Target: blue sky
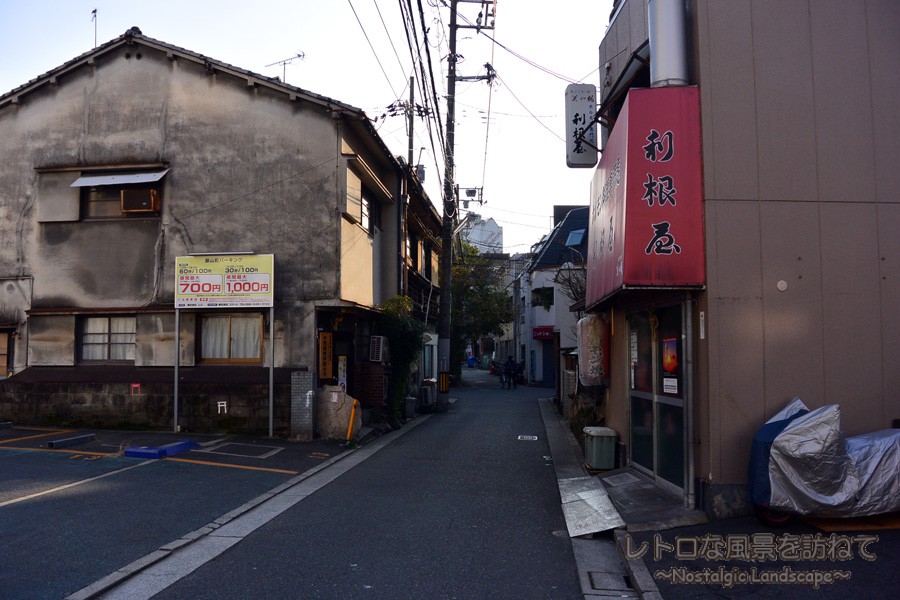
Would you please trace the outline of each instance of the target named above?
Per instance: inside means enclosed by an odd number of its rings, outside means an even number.
[[[268,76],[285,76],[288,83],[363,109],[371,117],[379,117],[393,101],[407,99],[411,60],[397,0],[258,0],[252,2],[225,0],[88,1],[76,0],[0,0],[0,95],[85,52],[97,44],[103,44],[136,25],[147,36]],[[492,64],[499,77],[491,90],[485,82],[458,82],[456,100],[456,180],[462,188],[483,188],[484,206],[472,205],[485,218],[493,217],[504,229],[504,250],[521,253],[550,230],[553,204],[588,204],[591,169],[570,169],[565,166],[564,126],[564,88],[570,81],[598,84],[598,47],[606,29],[612,0],[567,0],[556,3],[534,0],[498,0],[495,31],[487,33],[519,57],[470,30],[460,30],[456,52],[462,55],[457,75],[468,76],[483,74],[485,61]],[[436,0],[422,0],[439,95],[446,90],[446,58],[449,11]],[[427,167],[426,187],[435,204],[440,206],[440,177],[423,120],[416,119],[415,153]],[[400,117],[388,117],[375,124],[394,153],[407,155],[405,120]],[[460,14],[474,22],[480,5],[460,2]],[[273,64],[298,54],[305,56],[285,66]],[[96,23],[92,21],[92,9],[98,10]]]

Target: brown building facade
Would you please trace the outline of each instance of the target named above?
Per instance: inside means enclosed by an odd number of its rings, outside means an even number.
[[[900,291],[900,146],[894,141],[900,129],[900,5],[889,0],[690,1],[684,4],[685,88],[696,88],[699,125],[700,215],[690,226],[702,238],[702,280],[689,282],[677,279],[628,280],[629,241],[623,251],[625,278],[587,299],[587,309],[611,319],[611,377],[607,391],[607,423],[620,434],[622,460],[716,517],[743,512],[750,446],[754,431],[795,396],[812,408],[839,403],[846,435],[888,428],[900,415],[900,370],[891,361],[900,338],[900,316],[894,308]],[[654,88],[650,65],[671,59],[651,37],[647,9],[666,2],[618,1],[599,51],[601,77],[598,101],[607,145],[615,141],[623,108],[634,108],[637,91]],[[599,216],[604,187],[610,190],[610,157],[605,152],[592,191],[592,217]],[[645,185],[631,184],[623,189],[625,207],[663,202]],[[611,229],[592,219],[591,240],[595,250]],[[666,173],[640,173],[646,185]],[[599,261],[593,250],[591,270],[597,280]],[[655,262],[656,274],[666,270]]]

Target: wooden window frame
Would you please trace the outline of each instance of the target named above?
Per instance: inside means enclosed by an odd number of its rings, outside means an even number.
[[[103,364],[133,364],[136,350],[137,320],[135,315],[109,314],[111,315],[94,315],[78,317],[77,330],[78,363]],[[112,335],[122,335],[111,332],[111,319],[131,319],[133,326],[132,332],[124,332],[133,336],[132,341],[125,343],[112,341]],[[99,320],[103,319],[107,321],[106,338],[105,342],[85,342],[85,335],[103,335],[99,333],[91,333],[86,331],[86,323],[90,320]],[[131,347],[131,358],[110,358],[111,351],[114,346]],[[85,347],[105,348],[105,358],[85,358]]]
[[[263,365],[263,359],[265,323],[263,314],[255,312],[245,313],[204,313],[199,315],[198,322],[198,362],[202,364],[231,365]],[[258,358],[231,358],[232,328],[232,319],[237,318],[252,318],[257,317],[259,322]],[[221,318],[227,317],[229,321],[228,326],[228,342],[227,346],[229,357],[225,358],[204,358],[203,340],[204,320],[208,318]]]

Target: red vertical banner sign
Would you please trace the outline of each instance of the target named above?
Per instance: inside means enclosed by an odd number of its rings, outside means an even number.
[[[594,304],[623,288],[698,287],[705,284],[705,256],[702,205],[702,161],[699,114],[699,90],[694,86],[631,90],[626,99],[592,182],[592,203],[589,246],[587,306]]]

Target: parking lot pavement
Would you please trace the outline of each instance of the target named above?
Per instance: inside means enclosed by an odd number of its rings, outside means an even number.
[[[194,442],[198,447],[172,455],[167,460],[188,461],[215,466],[253,470],[265,470],[293,475],[314,467],[323,461],[344,451],[346,447],[337,441],[321,441],[299,442],[276,438],[225,435],[193,434],[155,431],[127,431],[82,429],[15,427],[0,430],[0,452],[27,451],[54,452],[85,457],[127,456],[128,448],[156,448],[183,442]],[[78,440],[69,446],[68,440]]]
[[[340,456],[347,449],[336,442],[301,442],[264,438],[182,435],[174,433],[60,429],[15,427],[0,430],[0,539],[4,540],[0,560],[0,596],[20,598],[62,597],[260,497],[274,487]],[[157,447],[188,440],[198,443],[197,447],[163,459],[134,458],[124,455],[127,447]],[[82,440],[77,446],[54,448],[56,442],[74,438]]]

